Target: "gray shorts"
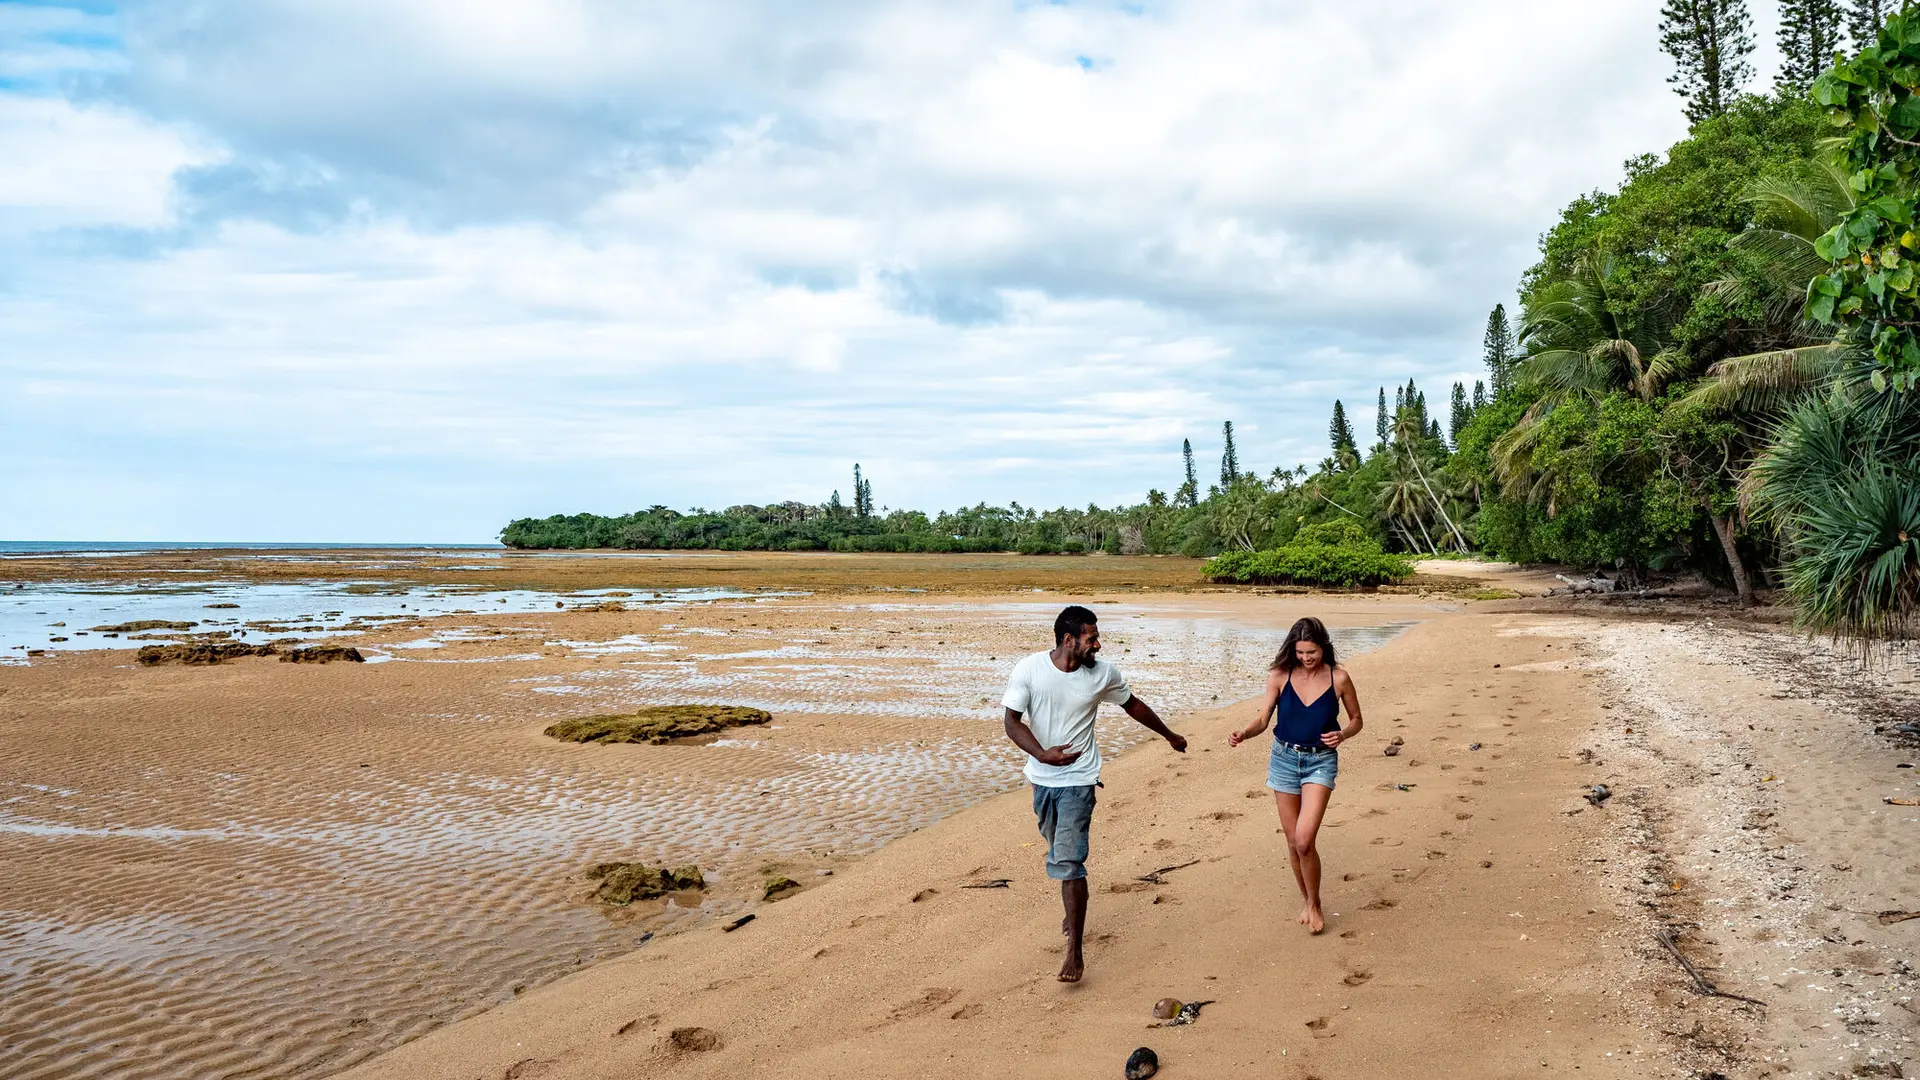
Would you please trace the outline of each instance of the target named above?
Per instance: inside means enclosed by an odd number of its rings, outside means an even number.
[[[1046,873],[1051,879],[1063,881],[1085,879],[1085,862],[1089,853],[1091,819],[1096,800],[1096,786],[1049,787],[1033,785],[1033,802],[1040,833],[1047,842]]]

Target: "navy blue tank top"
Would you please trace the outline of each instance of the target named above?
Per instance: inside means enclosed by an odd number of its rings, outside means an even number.
[[[1303,703],[1293,686],[1291,672],[1276,703],[1274,736],[1277,741],[1302,746],[1324,748],[1320,735],[1339,729],[1338,719],[1340,708],[1338,697],[1332,685],[1312,703]]]

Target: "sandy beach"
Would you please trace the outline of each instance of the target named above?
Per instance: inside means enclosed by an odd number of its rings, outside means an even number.
[[[892,596],[912,557],[856,563],[753,558],[756,588],[781,589],[826,565],[840,578],[807,595],[640,608],[446,617],[391,625],[361,641],[383,664],[289,665],[258,657],[207,668],[136,668],[124,652],[69,652],[0,671],[0,1071],[10,1076],[682,1077],[787,1074],[1114,1076],[1134,1046],[1154,1046],[1168,1076],[1534,1076],[1544,1068],[1604,1076],[1896,1075],[1913,1051],[1911,924],[1878,915],[1916,907],[1916,811],[1880,800],[1916,794],[1911,736],[1892,726],[1914,698],[1913,667],[1900,656],[1869,675],[1817,654],[1827,685],[1806,684],[1802,641],[1771,627],[1463,599],[1460,581],[1537,591],[1539,577],[1457,564],[1423,596],[1056,590],[1041,559],[969,593],[966,560],[948,560],[940,596]],[[1094,834],[1088,980],[1058,985],[1058,891],[1042,874],[1030,809],[993,706],[1013,658],[1047,644],[1046,621],[1068,599],[1094,601],[1114,658],[1194,745],[1184,757],[1142,740],[1116,711],[1102,723],[1111,757]],[[1326,831],[1328,933],[1303,933],[1258,747],[1226,747],[1285,625],[1308,612],[1341,629],[1369,721],[1345,762]],[[680,699],[766,707],[775,724],[686,746],[565,746],[539,734],[554,719]],[[603,858],[701,864],[710,888],[612,911],[592,902],[582,869]],[[1150,1006],[1160,997],[1213,1001],[1191,1027],[1148,1030]],[[1661,935],[1717,987],[1767,1004],[1701,995]],[[1054,563],[1074,574],[1144,576],[1087,559]],[[568,587],[609,586],[605,563],[590,564]],[[760,895],[773,875],[805,886],[773,902]],[[1598,782],[1615,793],[1601,806],[1582,798]]]

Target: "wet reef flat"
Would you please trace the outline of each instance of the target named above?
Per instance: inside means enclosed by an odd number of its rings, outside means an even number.
[[[131,651],[62,652],[0,669],[0,1075],[16,1080],[323,1076],[595,962],[753,913],[781,877],[802,897],[868,851],[1018,783],[1017,754],[1004,742],[995,705],[1013,660],[1045,644],[1062,596],[767,596],[645,605],[642,585],[619,611],[597,596],[544,612],[451,614],[376,624],[350,639],[366,663],[282,663],[274,656],[236,657],[214,665],[140,665]],[[1301,603],[1296,597],[1073,595],[1104,612],[1109,647],[1143,695],[1173,717],[1248,694]],[[542,733],[562,720],[707,700],[768,712],[772,721],[672,745],[563,743]],[[617,861],[656,869],[700,866],[705,889],[640,889],[622,906],[604,902],[586,868]],[[1433,612],[1409,597],[1342,612],[1316,601],[1352,648],[1375,644]],[[1108,724],[1114,752],[1139,741],[1123,718]]]

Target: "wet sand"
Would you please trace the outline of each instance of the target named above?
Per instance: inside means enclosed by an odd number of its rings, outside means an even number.
[[[992,704],[1014,659],[1045,641],[1059,598],[1020,597],[917,601],[798,597],[649,608],[427,619],[354,640],[384,663],[314,667],[249,658],[209,668],[137,668],[126,653],[71,652],[0,671],[0,1071],[9,1078],[323,1075],[594,962],[757,903],[766,878],[785,873],[811,887],[858,856],[1017,783],[1017,753],[1003,739]],[[1223,594],[1107,603],[1109,648],[1142,693],[1176,716],[1240,693],[1277,647],[1271,604]],[[539,734],[554,719],[689,699],[754,705],[774,712],[775,724],[693,746],[563,745]],[[612,858],[704,867],[710,889],[611,911],[586,901],[585,866]],[[1431,612],[1409,600],[1388,619],[1368,610],[1335,619],[1381,638]],[[1107,745],[1119,751],[1138,737],[1117,727]]]

